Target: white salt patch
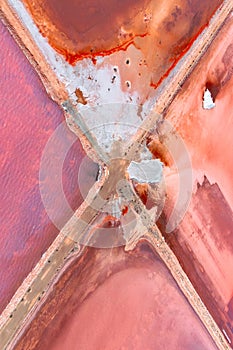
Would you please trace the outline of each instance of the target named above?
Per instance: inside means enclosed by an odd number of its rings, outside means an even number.
[[[162,178],[163,168],[163,163],[156,159],[154,160],[142,160],[140,163],[132,161],[129,166],[128,168],[128,172],[131,180],[132,179],[133,179],[140,183],[158,183],[160,182]]]
[[[215,102],[214,104],[212,96],[209,90],[207,88],[204,94],[203,103],[203,108],[209,110],[214,108],[215,106]]]

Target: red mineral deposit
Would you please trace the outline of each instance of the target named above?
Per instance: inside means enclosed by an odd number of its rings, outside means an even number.
[[[208,24],[212,16],[223,1],[219,0],[208,0],[204,1],[196,0],[191,1],[183,0],[175,1],[128,0],[124,1],[110,0],[95,1],[91,0],[84,2],[80,0],[46,0],[39,0],[33,1],[23,0],[43,35],[47,38],[51,46],[72,64],[84,58],[91,58],[94,63],[97,56],[108,56],[116,52],[125,51],[130,53],[133,46],[143,54],[138,60],[137,54],[133,54],[132,59],[125,59],[120,62],[121,70],[127,69],[132,62],[137,65],[137,80],[143,73],[145,81],[145,66],[148,84],[156,88],[168,74],[202,31]],[[135,69],[130,73],[135,76]],[[130,77],[130,81],[135,80]]]

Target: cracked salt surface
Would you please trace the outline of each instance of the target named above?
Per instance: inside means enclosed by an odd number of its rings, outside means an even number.
[[[157,159],[152,159],[154,160],[143,160],[139,163],[134,161],[131,162],[127,170],[131,179],[135,180],[140,183],[157,183],[161,182],[163,171],[163,163],[161,162]]]

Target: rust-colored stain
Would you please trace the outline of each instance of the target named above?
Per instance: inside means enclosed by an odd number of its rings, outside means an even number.
[[[0,21],[1,50],[0,55],[1,60],[0,73],[1,86],[0,95],[1,100],[0,135],[1,140],[0,161],[0,213],[1,223],[0,246],[0,273],[1,277],[0,290],[0,311],[2,311],[24,279],[32,269],[55,238],[59,230],[54,226],[47,215],[42,202],[39,189],[39,178],[40,162],[44,148],[50,137],[58,126],[65,120],[62,111],[47,95],[37,75],[2,23]],[[80,163],[85,154],[79,141],[76,141],[68,153],[63,166],[63,187],[68,201],[74,210],[82,203],[83,199],[80,193],[77,175]],[[68,128],[54,146],[53,155],[53,161],[59,158],[59,154],[74,137]],[[63,225],[69,218],[63,208],[62,199],[57,198],[54,208],[57,218]],[[93,163],[89,161],[89,169],[87,165],[86,182],[87,186],[91,186],[95,180],[97,169]],[[54,190],[55,173],[52,177],[43,179],[50,187],[51,193],[47,193],[49,199]]]
[[[122,209],[122,214],[123,216],[127,214],[128,212],[128,206],[124,206]]]
[[[68,62],[72,64],[84,58],[91,58],[95,63],[97,56],[108,56],[118,51],[127,51],[132,44],[142,53],[144,59],[137,62],[139,76],[141,65],[146,66],[150,75],[149,82],[155,89],[170,72],[183,55],[187,52],[193,42],[208,24],[216,9],[222,4],[223,0],[208,0],[204,1],[196,0],[180,0],[176,2],[172,0],[165,1],[137,0],[128,0],[120,2],[116,0],[90,1],[84,3],[80,0],[59,1],[51,0],[39,0],[35,1],[23,0],[43,35],[48,38],[50,44],[54,49],[65,57]],[[133,61],[138,58],[131,57]],[[120,63],[124,65],[125,61]]]
[[[118,50],[125,50],[129,45],[133,43],[134,38],[138,36],[144,36],[147,32],[147,23],[142,21],[139,26],[139,19],[141,19],[141,13],[145,11],[151,0],[126,0],[119,5],[119,0],[112,0],[108,1],[104,0],[83,2],[79,0],[60,0],[59,3],[54,0],[45,1],[41,0],[32,2],[26,0],[25,2],[39,27],[43,35],[47,36],[51,45],[59,52],[64,55],[71,64],[86,57],[93,58],[97,56],[107,55]],[[46,29],[45,21],[50,24]]]
[[[159,140],[159,138],[153,137],[153,135],[150,136],[148,136],[147,141],[147,146],[150,151],[155,159],[160,159],[161,163],[162,161],[165,166],[171,166],[173,162],[172,161],[171,157],[169,154],[169,152],[164,144],[163,139]]]
[[[165,349],[169,341],[169,350],[211,350],[216,348],[207,332],[181,292],[161,260],[148,244],[141,242],[134,251],[126,253],[122,247],[109,250],[101,249],[86,248],[81,257],[75,258],[63,272],[56,284],[52,288],[45,302],[40,308],[22,337],[15,346],[15,350],[32,349],[48,349],[55,350],[77,349],[81,350],[92,349],[114,350],[127,348],[137,350],[145,349],[150,350],[156,349],[161,350]]]
[[[134,184],[134,188],[136,192],[140,198],[143,204],[146,205],[146,204],[148,200],[148,194],[149,188],[148,190],[149,185],[147,184],[142,184],[136,183],[138,184]]]
[[[77,88],[75,91],[75,94],[77,98],[77,102],[82,104],[85,105],[87,104],[86,96],[85,98],[82,91],[80,90],[82,89]]]

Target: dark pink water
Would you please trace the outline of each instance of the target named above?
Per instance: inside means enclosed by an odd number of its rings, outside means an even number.
[[[39,173],[41,156],[45,146],[53,132],[65,120],[62,111],[48,96],[36,73],[2,23],[0,23],[1,48],[0,53],[0,76],[1,86],[0,93],[1,103],[0,126],[0,223],[1,230],[0,235],[0,312],[2,311],[26,276],[32,269],[59,232],[47,215],[42,202],[39,189]],[[54,143],[51,152],[51,163],[57,162],[68,144],[75,141],[65,160],[62,174],[64,191],[72,208],[76,209],[83,201],[78,184],[78,169],[85,154],[79,141],[74,139],[73,134],[64,126],[63,130]],[[63,205],[63,200],[59,195],[56,199],[56,172],[42,178],[45,184],[47,199],[51,199],[54,215],[61,226],[67,221],[70,215],[70,211],[66,210]],[[94,183],[96,174],[96,165],[90,161],[86,163],[87,173],[85,186],[89,187]]]

